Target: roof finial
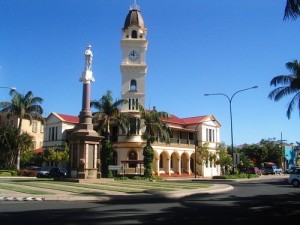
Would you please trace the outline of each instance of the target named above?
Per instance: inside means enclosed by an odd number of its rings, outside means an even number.
[[[137,5],[136,0],[134,0],[134,2],[132,6],[131,5],[130,10],[140,10],[140,7]]]

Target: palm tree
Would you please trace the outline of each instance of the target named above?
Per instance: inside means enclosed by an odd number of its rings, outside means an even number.
[[[300,16],[300,0],[287,0],[285,9],[284,14],[284,20],[291,18],[295,20]]]
[[[268,97],[273,100],[275,101],[279,101],[280,100],[284,97],[288,95],[295,94],[292,99],[288,106],[287,115],[287,116],[289,120],[291,116],[291,112],[293,111],[295,103],[296,104],[298,104],[298,109],[300,112],[300,61],[294,60],[294,61],[286,63],[286,68],[291,71],[291,74],[287,75],[280,75],[273,78],[270,83],[270,86],[277,86],[280,84],[284,85],[279,87],[278,87],[271,91]]]
[[[165,143],[170,143],[170,139],[171,131],[166,122],[163,121],[163,119],[169,119],[171,118],[170,114],[169,114],[165,112],[159,112],[155,109],[151,110],[146,110],[141,106],[139,106],[140,116],[140,120],[141,128],[145,130],[144,131],[142,135],[142,139],[146,141],[146,145],[143,150],[144,162],[145,171],[144,172],[144,176],[148,178],[152,178],[153,174],[153,170],[152,165],[153,161],[154,153],[153,149],[151,145],[156,139],[157,135],[158,135],[163,139]]]
[[[99,127],[98,131],[106,133],[105,134],[105,138],[109,140],[110,134],[110,123],[113,121],[117,121],[121,129],[125,132],[129,126],[129,119],[130,115],[126,113],[121,112],[119,108],[123,104],[127,103],[127,100],[123,99],[114,101],[113,103],[112,93],[111,91],[107,91],[105,95],[103,96],[98,100],[92,100],[90,103],[91,108],[94,108],[98,110],[98,111],[92,113],[94,122],[99,122]]]
[[[119,107],[123,104],[127,103],[127,100],[123,99],[113,102],[112,94],[111,91],[107,91],[105,95],[98,100],[93,100],[90,102],[90,106],[97,109],[98,111],[92,113],[94,122],[98,122],[100,124],[98,130],[100,133],[104,132],[105,136],[104,140],[102,142],[102,148],[100,153],[101,163],[101,169],[103,177],[109,177],[109,172],[108,167],[112,161],[113,158],[112,145],[110,138],[110,124],[112,121],[116,121],[121,129],[125,132],[129,131],[130,121],[130,115],[126,113],[120,111]]]
[[[2,113],[7,113],[8,118],[9,117],[14,115],[18,117],[19,121],[18,128],[18,134],[20,135],[22,132],[21,127],[22,129],[22,123],[23,119],[29,119],[31,124],[33,119],[44,121],[42,116],[43,112],[43,108],[39,105],[43,102],[43,99],[39,97],[34,97],[32,92],[28,91],[26,95],[19,94],[16,90],[12,90],[11,89],[10,94],[12,97],[11,102],[0,102],[0,108]],[[20,155],[21,153],[19,148],[18,150],[16,166],[16,167],[19,171],[20,167]]]

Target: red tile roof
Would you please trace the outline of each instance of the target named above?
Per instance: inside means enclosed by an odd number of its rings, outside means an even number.
[[[170,114],[172,118],[170,119],[161,119],[165,122],[174,124],[187,125],[198,124],[201,120],[205,118],[206,116],[189,117],[185,118],[180,118],[172,114]]]
[[[77,116],[68,115],[64,114],[57,113],[58,116],[66,122],[73,123],[79,123],[79,117]]]
[[[45,150],[42,148],[38,148],[34,150],[36,151],[34,152],[39,153],[41,153]]]
[[[169,123],[178,124],[185,125],[184,121],[180,118],[172,114],[170,114],[170,117],[172,118],[168,119],[162,118],[162,122],[163,121],[167,123]]]
[[[195,117],[190,117],[181,119],[185,122],[185,124],[189,125],[193,124],[197,124],[205,118],[207,117],[205,116],[199,116]]]
[[[165,119],[163,118],[162,120],[167,123],[183,125],[188,125],[197,124],[207,117],[207,115],[203,116],[190,117],[184,118],[180,118],[170,113],[171,119]],[[73,123],[79,123],[79,117],[77,116],[68,115],[64,114],[56,113],[56,115],[57,115],[66,122]]]

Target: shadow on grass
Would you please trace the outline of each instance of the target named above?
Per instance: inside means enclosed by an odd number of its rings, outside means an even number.
[[[195,195],[178,200],[171,199],[157,198],[143,200],[139,199],[124,199],[120,196],[106,203],[100,202],[95,202],[91,203],[81,202],[76,203],[72,202],[59,203],[51,202],[34,203],[23,206],[25,210],[7,211],[0,212],[0,220],[2,224],[19,225],[35,224],[52,225],[96,225],[103,224],[107,225],[118,224],[172,224],[189,225],[200,224],[204,225],[219,224],[226,225],[281,224],[288,224],[299,220],[300,198],[299,189],[293,189],[289,194],[272,194],[266,195],[257,193],[251,196],[241,197],[234,195],[230,192],[216,195]],[[287,188],[286,184],[278,182],[269,182],[270,185],[278,185],[279,188],[283,187]],[[254,188],[260,188],[260,184],[249,184]],[[237,184],[238,187],[244,184]]]

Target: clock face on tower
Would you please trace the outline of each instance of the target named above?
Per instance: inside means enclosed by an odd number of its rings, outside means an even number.
[[[139,53],[135,50],[131,50],[133,51],[130,51],[129,55],[129,59],[133,61],[136,61],[139,57]]]

